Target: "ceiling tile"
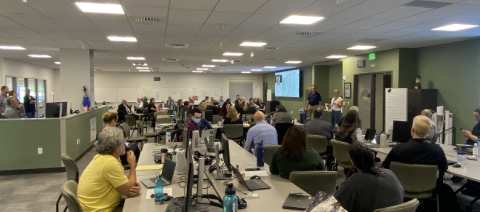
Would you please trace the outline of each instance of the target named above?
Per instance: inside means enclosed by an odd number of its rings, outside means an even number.
[[[383,12],[373,16],[368,17],[367,19],[374,20],[388,21],[392,21],[399,20],[405,18],[425,12],[426,12],[432,9],[429,8],[411,7],[404,6],[400,6],[384,12]]]
[[[226,27],[235,27],[241,23],[248,18],[251,14],[245,13],[222,12],[220,12],[214,11],[207,20],[205,24],[210,25],[215,25],[219,23],[226,25]]]
[[[168,9],[166,8],[147,7],[129,6],[125,6],[125,13],[129,16],[139,16],[156,17],[161,18],[159,19],[163,22],[166,22],[167,15]]]
[[[305,28],[306,32],[307,31],[324,32],[337,28],[347,25],[356,21],[358,20],[354,19],[342,19],[332,18],[328,18],[316,24],[306,27]]]
[[[334,18],[343,18],[362,19],[382,12],[396,7],[412,1],[413,0],[369,0],[349,9],[343,11],[337,14],[332,16]]]
[[[189,36],[193,38],[197,33],[200,29],[200,26],[195,26],[177,25],[168,25],[167,32],[167,36],[174,36],[178,35],[183,36]]]
[[[151,34],[164,35],[165,31],[166,24],[165,23],[161,23],[153,25],[148,25],[138,24],[132,23],[131,26],[132,26],[135,33],[136,34]]]
[[[37,45],[50,48],[66,48],[66,46],[51,39],[43,39],[27,38],[26,40]]]
[[[41,13],[46,17],[51,18],[55,18],[76,19],[86,19],[85,15],[69,1],[62,2],[44,1],[29,1],[28,4],[36,10]]]
[[[123,6],[134,6],[151,7],[162,7],[167,8],[169,0],[121,0]]]
[[[108,36],[114,35],[119,36],[133,36],[133,32],[131,28],[129,23],[125,21],[120,22],[116,21],[93,21],[94,25],[104,34]]]
[[[197,36],[202,37],[203,37],[222,38],[228,35],[234,28],[230,27],[226,27],[222,30],[217,29],[217,27],[215,26],[205,26],[201,28],[200,31]]]
[[[152,43],[154,42],[159,43],[163,43],[164,41],[164,37],[163,35],[149,34],[136,34],[136,39],[137,37],[138,42],[143,43]]]
[[[238,39],[250,39],[254,37],[264,31],[265,30],[259,29],[234,29],[227,37],[227,38]]]
[[[480,0],[464,0],[466,1],[462,1],[459,3],[470,4],[480,5]]]
[[[464,4],[453,4],[448,6],[447,6],[420,14],[404,19],[401,21],[406,21],[423,23],[435,20],[465,13],[476,10],[480,9],[480,6]]]
[[[317,1],[315,0],[294,0],[296,1],[288,0],[269,0],[266,4],[259,9],[256,13],[263,14],[269,14],[287,16],[293,14]]]
[[[102,33],[98,32],[70,32],[74,35],[79,39],[81,40],[88,41],[102,41],[107,40],[106,36]]]
[[[48,38],[55,39],[77,39],[75,36],[68,32],[63,30],[62,31],[46,30],[35,30],[39,33],[48,37]]]
[[[217,0],[194,0],[196,1],[188,0],[172,0],[171,3],[170,8],[181,9],[203,10],[206,10],[211,11],[219,1]]]
[[[360,20],[353,23],[346,25],[346,27],[355,27],[362,28],[366,29],[371,28],[378,26],[383,25],[390,22],[391,21],[387,21],[369,20]]]
[[[298,14],[307,15],[315,15],[319,16],[328,17],[359,4],[365,1],[366,0],[348,0],[336,5],[336,1],[318,1],[315,3],[298,12]]]
[[[0,29],[27,29],[26,27],[16,22],[15,22],[8,18],[1,16],[0,17]]]
[[[48,38],[32,30],[28,30],[14,29],[10,29],[9,28],[8,33],[16,36],[22,38]]]
[[[56,41],[60,43],[69,47],[70,48],[82,48],[82,43],[84,43],[80,40],[68,40],[60,39],[56,39]]]
[[[267,2],[269,0],[240,0],[242,1],[234,0],[221,0],[215,9],[215,11],[233,12],[248,13],[253,13],[259,8]]]
[[[0,15],[2,15],[10,17],[43,17],[43,15],[39,13],[21,1],[15,0],[4,0],[0,1]]]
[[[191,10],[175,9],[170,9],[170,13],[168,23],[171,24],[195,25],[199,25],[203,24],[206,20],[210,13],[210,11]]]
[[[404,30],[398,30],[382,34],[373,36],[369,38],[376,39],[390,39],[406,35],[411,34],[417,33],[421,31],[419,30],[408,30],[402,29]]]
[[[290,30],[283,30],[273,29],[269,29],[254,37],[255,40],[258,40],[271,41],[279,39],[292,33],[294,32]]]
[[[267,29],[277,24],[282,20],[282,16],[278,15],[270,15],[258,14],[254,14],[251,16],[238,26],[238,28],[242,28],[261,29]]]
[[[68,31],[98,31],[98,29],[88,20],[78,20],[60,19],[50,19],[54,22],[60,26]]]
[[[54,30],[63,30],[63,28],[46,18],[37,18],[17,17],[12,17],[12,20],[21,24],[31,29]]]

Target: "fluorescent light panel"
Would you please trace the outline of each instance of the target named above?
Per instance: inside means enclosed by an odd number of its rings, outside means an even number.
[[[312,16],[303,16],[294,15],[290,16],[281,21],[280,24],[294,24],[309,25],[317,22],[323,19],[324,19],[324,17]]]
[[[262,71],[262,69],[251,69],[251,71]]]
[[[196,73],[203,73],[203,71],[192,70],[194,71],[191,72]]]
[[[136,69],[143,70],[148,70],[151,68],[147,67],[136,67]]]
[[[459,31],[468,29],[478,27],[478,25],[462,24],[450,24],[452,25],[448,25],[432,29],[434,31]]]
[[[77,2],[75,3],[83,13],[97,13],[116,14],[124,14],[123,7],[119,4],[96,3],[83,2]]]
[[[222,55],[225,56],[243,56],[243,53],[237,52],[226,52]]]
[[[346,49],[353,50],[367,50],[377,48],[376,46],[360,45],[356,45],[358,46],[353,46],[349,48]]]
[[[284,63],[291,64],[299,64],[303,62],[301,61],[287,61]]]
[[[216,67],[216,65],[202,65],[202,67],[211,68]]]
[[[137,70],[140,72],[150,72],[150,70],[146,70],[142,69],[143,70]]]
[[[250,74],[252,72],[248,71],[243,71],[240,73],[245,74]]]
[[[143,57],[127,57],[127,60],[145,60],[145,58]]]
[[[127,37],[111,36],[106,37],[111,41],[120,42],[137,42],[137,39],[134,37]]]
[[[51,58],[51,56],[47,55],[32,54],[28,55],[29,57],[36,58]]]
[[[343,55],[332,55],[325,57],[331,59],[336,59],[348,57],[349,56]]]
[[[55,64],[60,65],[62,63],[60,62],[56,61],[58,62],[54,62]]]
[[[229,60],[225,59],[212,59],[212,62],[229,62]]]
[[[267,45],[267,43],[261,42],[244,42],[240,44],[240,46],[249,47],[261,47]]]
[[[197,68],[197,70],[202,71],[206,71],[210,69],[206,68]]]
[[[278,68],[275,66],[266,66],[263,68],[268,69]]]
[[[24,50],[26,49],[20,46],[0,46],[0,49],[5,50]]]

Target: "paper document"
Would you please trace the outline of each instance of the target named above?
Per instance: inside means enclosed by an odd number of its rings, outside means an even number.
[[[162,169],[163,165],[164,164],[157,164],[155,165],[148,165],[138,166],[136,167],[136,171],[141,171],[154,170],[158,170]]]
[[[251,177],[255,175],[260,176],[268,176],[268,173],[265,171],[242,171],[242,175],[245,174],[245,177]]]
[[[153,189],[149,189],[147,190],[146,199],[150,199],[154,199],[154,197],[152,198],[152,194],[154,194],[154,189],[152,188]],[[163,191],[165,195],[166,192],[169,196],[173,196],[172,188],[165,188],[164,186]]]

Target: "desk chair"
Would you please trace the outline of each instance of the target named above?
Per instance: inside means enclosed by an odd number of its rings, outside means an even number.
[[[415,212],[418,206],[419,206],[419,202],[417,199],[413,199],[409,201],[401,204],[384,208],[374,210],[373,212]]]
[[[228,124],[223,126],[224,131],[225,135],[227,138],[232,140],[239,144],[239,145],[243,147],[244,146],[243,142],[244,138],[243,128],[243,124]]]
[[[338,173],[334,171],[294,171],[290,173],[289,181],[294,184],[309,194],[309,195],[314,196],[320,191],[325,192],[329,194],[332,194],[336,192],[336,181]]]
[[[436,165],[430,165],[408,164],[397,162],[391,162],[390,170],[393,171],[401,183],[405,190],[404,197],[407,198],[411,198],[424,199],[433,197],[432,191],[436,188],[437,178],[437,169],[438,169]],[[438,195],[436,199],[437,201],[437,209],[439,208]]]
[[[144,125],[142,121],[138,120],[136,124],[137,124],[137,128],[139,129],[143,129],[141,130],[142,131],[138,130],[137,133],[137,137],[139,136],[138,132],[139,131],[141,131],[140,132],[140,136],[143,136],[147,138],[153,137],[155,138],[155,142],[158,143],[158,137],[160,136],[160,132],[152,132],[148,133],[148,128],[145,126]],[[144,134],[143,130],[144,129],[146,130]]]
[[[66,171],[67,175],[67,181],[74,181],[78,183],[79,177],[79,172],[78,167],[73,159],[69,157],[70,156],[66,153],[62,153],[64,154],[61,154],[61,159],[65,166]],[[58,212],[59,210],[59,202],[62,196],[62,193],[61,193],[58,200],[57,199],[56,207],[56,211]],[[65,212],[67,208],[69,206],[67,205],[64,210]]]
[[[173,111],[175,110],[172,109],[170,109],[167,111],[167,115],[173,115]]]
[[[144,123],[148,121],[150,119],[148,115],[148,108],[143,108],[143,119]]]
[[[61,194],[62,194],[65,201],[70,212],[83,212],[81,206],[77,197],[77,192],[78,186],[77,182],[71,180],[64,183],[61,188]]]
[[[272,145],[270,146],[264,146],[264,162],[269,165],[271,165],[272,158],[274,154],[274,153],[277,149],[281,147],[281,145]]]
[[[327,154],[327,150],[328,142],[325,136],[315,135],[311,134],[307,134],[306,141],[306,146],[309,147],[310,147],[316,150],[322,158],[322,159],[326,159],[328,155]]]
[[[124,131],[124,137],[126,138],[126,142],[135,142],[137,144],[139,141],[142,145],[140,149],[141,151],[143,148],[143,143],[148,141],[148,140],[145,136],[133,137],[133,138],[129,136],[130,134],[130,127],[125,123],[123,123],[120,125]]]
[[[338,166],[340,166],[344,168],[345,169],[349,169],[348,173],[346,173],[346,177],[348,180],[348,177],[352,174],[353,174],[354,169],[351,164],[351,159],[349,155],[349,151],[348,151],[350,144],[346,142],[334,140],[335,139],[331,139],[331,143],[333,147],[333,155],[335,158],[335,162],[332,166],[332,170],[338,170]]]
[[[126,122],[132,131],[132,135],[131,133],[130,137],[133,136],[134,133],[137,129],[135,118],[132,116],[130,116],[126,115],[125,118],[126,118]],[[137,137],[138,135],[138,130],[137,132]]]
[[[281,145],[283,141],[284,135],[286,134],[287,130],[294,126],[294,124],[292,123],[276,123],[275,126],[276,132],[277,130],[278,145]]]

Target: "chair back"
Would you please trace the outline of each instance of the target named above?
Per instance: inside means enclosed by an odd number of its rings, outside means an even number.
[[[406,198],[418,198],[422,199],[424,198],[428,198],[432,196],[432,190],[436,188],[437,174],[437,169],[438,169],[436,165],[430,165],[408,164],[393,161],[390,165],[390,170],[394,172],[404,188]]]
[[[254,115],[246,115],[246,120],[250,123],[254,122],[253,119],[254,119]]]
[[[327,140],[325,136],[309,134],[306,137],[306,146],[315,149],[319,154],[323,154],[327,152],[328,141]]]
[[[124,123],[123,123],[119,125],[121,126],[120,127],[124,130],[124,138],[129,138],[130,136],[130,128],[128,124]]]
[[[397,205],[379,209],[374,210],[373,212],[415,212],[416,210],[419,205],[419,201],[415,198],[407,202]]]
[[[135,127],[135,118],[132,116],[126,115],[125,117],[126,119],[126,123],[129,125],[127,126],[134,127]]]
[[[157,118],[156,120],[156,124],[165,123],[170,123],[175,120],[172,118]]]
[[[76,181],[71,180],[64,183],[61,188],[61,192],[64,199],[70,212],[83,212],[81,206],[77,197],[77,191],[78,185]]]
[[[312,196],[315,196],[320,190],[329,194],[332,194],[336,192],[336,182],[338,173],[335,171],[294,171],[290,173],[289,180],[307,193]]]
[[[74,180],[72,181],[78,182],[79,178],[79,170],[77,165],[75,161],[66,153],[62,153],[61,155],[61,159],[64,164],[67,174],[67,181]]]
[[[137,121],[136,122],[137,130],[138,130],[140,135],[143,135],[144,129],[144,122],[139,120]]]
[[[272,158],[274,154],[274,153],[277,149],[281,147],[281,145],[271,145],[267,146],[264,146],[264,163],[271,165]]]
[[[295,125],[292,123],[276,123],[275,126],[276,132],[277,130],[278,145],[281,145],[283,141],[284,135],[286,134],[287,130],[291,128],[291,127]]]
[[[223,117],[218,115],[214,115],[213,117],[212,124],[218,124],[218,122],[223,120]]]
[[[352,168],[351,162],[351,158],[350,158],[348,149],[349,149],[350,144],[346,142],[340,141],[339,141],[332,139],[331,141],[333,148],[333,155],[335,158],[338,164],[339,165],[344,168]]]
[[[167,111],[167,115],[173,115],[173,111],[175,110],[172,109],[170,109]]]
[[[228,125],[224,125],[223,127],[225,134],[226,137],[230,139],[235,139],[243,137],[243,124],[226,124]]]

